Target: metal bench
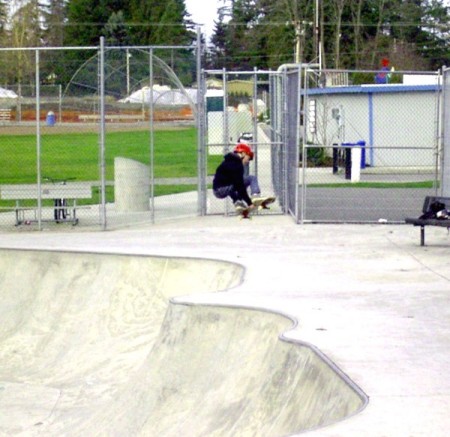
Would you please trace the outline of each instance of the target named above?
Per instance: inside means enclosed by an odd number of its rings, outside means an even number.
[[[15,222],[16,226],[20,225],[24,223],[29,223],[38,221],[37,214],[38,206],[22,206],[20,202],[23,200],[30,200],[47,199],[51,199],[55,202],[53,207],[55,217],[51,220],[40,220],[43,221],[66,222],[71,222],[74,226],[79,222],[75,211],[81,207],[77,205],[77,199],[88,199],[92,198],[92,189],[90,183],[67,183],[65,184],[41,184],[39,193],[38,184],[26,184],[4,185],[0,185],[0,198],[3,200],[15,200],[15,206],[9,207],[2,207],[1,209],[15,210]],[[34,218],[28,218],[25,217],[26,211],[34,211]],[[69,206],[66,201],[71,201]]]
[[[145,121],[146,118],[144,114],[105,114],[105,121],[110,122],[140,122]],[[101,120],[101,116],[98,114],[80,114],[78,117],[80,121],[87,122],[98,122]]]
[[[404,220],[408,224],[412,224],[415,226],[420,226],[420,245],[423,246],[425,245],[425,226],[432,226],[445,227],[450,230],[450,219],[426,218],[409,218],[409,217]],[[430,211],[430,206],[435,202],[439,202],[444,204],[446,209],[450,211],[450,197],[430,196],[426,196],[424,202],[422,210],[423,214],[424,214]]]

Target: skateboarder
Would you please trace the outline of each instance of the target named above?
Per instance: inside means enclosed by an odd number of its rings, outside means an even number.
[[[254,154],[250,146],[243,143],[237,144],[232,152],[226,154],[223,161],[218,167],[215,174],[213,182],[213,192],[216,198],[223,199],[230,196],[236,209],[247,209],[250,211],[255,208],[254,201],[261,198],[259,184],[256,176],[252,175],[245,175],[245,169],[253,158]],[[246,190],[250,187],[251,198]]]

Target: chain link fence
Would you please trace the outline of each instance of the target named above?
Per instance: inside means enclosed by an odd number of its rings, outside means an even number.
[[[105,47],[102,40],[98,47],[25,49],[0,49],[0,65],[5,79],[0,88],[1,173],[0,178],[0,226],[7,229],[67,229],[67,225],[105,229],[125,226],[197,212],[198,139],[195,125],[199,55],[190,47]],[[8,63],[26,57],[28,75],[14,75]],[[58,59],[59,64],[53,69],[49,59]],[[57,84],[60,79],[64,81],[64,85]]]
[[[375,72],[321,70],[310,65],[283,65],[276,71],[231,72],[223,70],[201,70],[200,52],[188,47],[105,47],[102,40],[99,47],[23,49],[0,49],[2,80],[0,99],[1,174],[0,179],[0,227],[8,229],[66,229],[70,226],[107,229],[185,216],[236,213],[229,200],[216,199],[212,193],[212,181],[215,170],[227,153],[239,142],[248,142],[256,152],[248,171],[258,177],[262,195],[276,195],[277,201],[266,214],[290,213],[297,222],[403,222],[404,217],[418,215],[424,196],[431,194],[449,195],[449,131],[449,69],[444,69],[442,73],[386,72],[386,83],[374,83]],[[21,74],[14,74],[11,63],[23,58],[27,61]]]
[[[450,197],[450,68],[444,68],[443,71],[442,92],[443,96],[442,101],[442,117],[441,132],[442,144],[440,149],[442,153],[441,154],[442,180],[442,191],[439,193],[443,196]]]
[[[334,71],[320,70],[310,65],[283,65],[275,72],[261,72],[235,73],[209,70],[205,75],[206,101],[203,135],[209,161],[228,152],[244,137],[256,149],[258,159],[250,170],[263,181],[264,191],[277,196],[277,207],[273,212],[288,212],[300,223],[312,222],[393,223],[403,222],[406,216],[419,215],[425,195],[443,193],[443,157],[445,122],[442,116],[442,77],[440,72],[387,72],[382,75],[376,71]],[[208,213],[228,213],[234,211],[229,203],[217,202],[210,193],[204,206]],[[264,104],[265,117],[256,110],[260,98]],[[269,162],[267,167],[259,163]]]
[[[340,72],[347,75],[346,86],[328,86],[336,72],[319,71],[306,67],[303,72],[303,84],[301,108],[303,116],[301,122],[299,174],[298,178],[300,189],[296,219],[300,222],[403,222],[406,216],[420,215],[424,196],[439,193],[441,189],[441,153],[440,134],[442,127],[440,106],[442,93],[439,85],[441,78],[440,73],[390,72],[385,83],[374,84],[369,82],[378,72]],[[355,80],[361,79],[362,73],[367,83],[352,85]]]

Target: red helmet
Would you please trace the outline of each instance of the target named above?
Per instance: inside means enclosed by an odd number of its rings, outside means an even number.
[[[242,143],[240,143],[235,146],[234,151],[235,153],[239,153],[241,152],[246,154],[251,157],[249,158],[252,160],[253,160],[254,154],[250,146],[246,144]]]

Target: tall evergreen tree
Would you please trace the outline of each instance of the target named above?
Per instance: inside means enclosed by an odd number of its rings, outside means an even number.
[[[218,68],[222,69],[226,67],[227,45],[227,38],[228,26],[224,21],[227,14],[226,10],[223,6],[218,9],[218,20],[214,22],[214,27],[213,34],[211,38],[211,44],[209,52],[210,56],[209,58],[210,68]]]
[[[129,45],[130,38],[129,36],[128,27],[125,22],[124,13],[121,9],[117,13],[115,11],[111,14],[105,27],[105,36],[106,44],[113,46],[124,46]]]
[[[259,39],[257,36],[255,27],[258,23],[258,12],[255,0],[233,0],[228,10],[230,11],[230,17],[226,25],[227,30],[224,43],[225,50],[224,55],[225,66],[228,68],[242,70],[249,70],[258,65],[258,61],[260,54],[257,49]]]
[[[186,11],[184,0],[169,0],[165,2],[158,0],[68,0],[67,7],[67,24],[65,36],[65,46],[97,46],[102,35],[107,45],[131,45],[136,46],[159,45],[190,45],[196,36],[191,28],[193,26]],[[90,57],[93,53],[82,51],[75,53],[68,53],[67,56],[73,60],[73,64],[79,66],[82,61]],[[175,62],[172,50],[168,55],[173,63]],[[136,62],[137,53],[132,57]]]
[[[104,29],[109,17],[107,8],[103,0],[69,0],[67,8],[67,22],[65,44],[71,46],[81,46],[98,45],[100,36],[104,36]]]
[[[47,0],[47,2],[41,2],[41,8],[43,19],[44,30],[43,31],[44,45],[49,46],[60,47],[64,45],[64,29],[66,18],[66,6],[67,0]]]
[[[296,54],[296,47],[301,48],[306,46],[305,40],[307,40],[307,26],[299,26],[299,15],[293,12],[292,8],[282,7],[281,0],[274,1],[270,0],[260,0],[259,4],[261,5],[263,13],[260,17],[260,25],[257,31],[263,46],[262,51],[264,56],[261,60],[261,68],[270,68],[275,69],[282,64],[294,62]],[[298,35],[303,39],[297,47],[296,43],[296,30],[300,31]]]
[[[188,31],[185,26],[187,13],[184,2],[184,0],[170,0],[165,3],[165,7],[158,18],[158,24],[153,35],[153,44],[170,45],[183,45],[190,44],[194,37],[193,33]]]
[[[127,33],[127,40],[134,45],[151,45],[155,44],[174,45],[190,44],[195,37],[191,29],[192,25],[188,18],[184,0],[171,0],[164,2],[156,0],[68,0],[67,7],[67,25],[65,45],[94,45],[98,43],[100,37],[111,31],[111,25],[117,26],[120,18],[121,33]]]
[[[448,2],[446,7],[443,1],[435,0],[426,1],[421,18],[422,22],[422,34],[418,42],[418,46],[419,53],[429,61],[430,68],[435,69],[450,65],[450,6]]]
[[[48,0],[40,3],[43,30],[42,37],[42,45],[48,47],[62,47],[64,44],[64,38],[66,15],[66,6],[67,0]],[[56,51],[43,51],[41,56],[42,74],[43,80],[49,84],[54,84],[59,83],[64,74],[65,69],[64,60],[64,53],[58,50]]]
[[[193,25],[189,18],[185,5],[184,0],[170,0],[163,2],[156,0],[131,0],[129,3],[129,16],[132,24],[131,37],[133,44],[140,45],[154,45],[158,44],[169,45],[182,45],[189,44],[194,40],[195,36],[192,30]]]

